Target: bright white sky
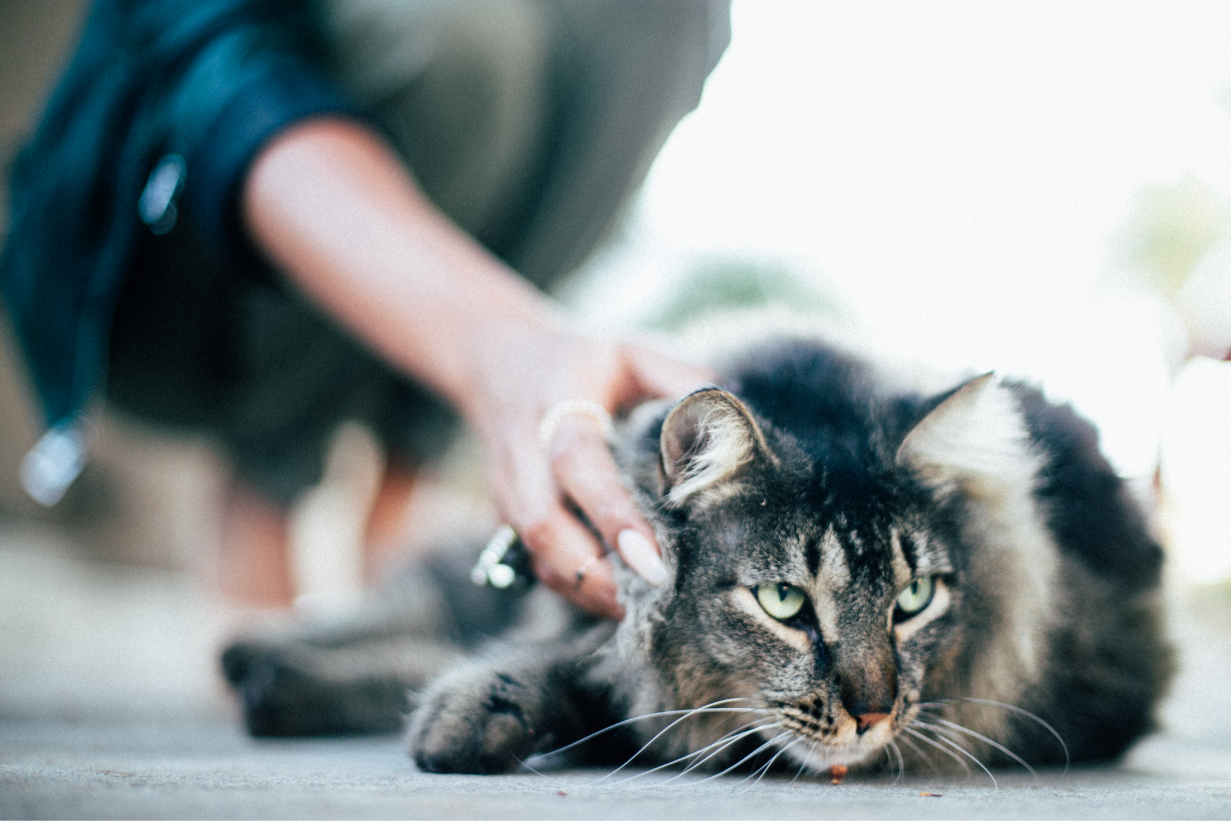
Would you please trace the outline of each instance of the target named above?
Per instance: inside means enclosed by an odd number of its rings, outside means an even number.
[[[1155,302],[1106,288],[1115,257],[1114,239],[1141,187],[1194,175],[1231,199],[1231,2],[812,2],[808,0],[736,0],[732,45],[710,81],[700,108],[677,129],[651,173],[627,247],[605,261],[619,276],[600,277],[587,302],[603,305],[609,321],[624,321],[654,302],[689,259],[723,253],[783,260],[824,282],[881,343],[930,362],[1000,369],[1041,379],[1053,396],[1072,400],[1103,428],[1105,448],[1126,476],[1150,474],[1169,401],[1176,338],[1173,318]],[[1225,456],[1200,470],[1231,465],[1231,431],[1220,442],[1188,450]],[[1231,573],[1231,529],[1224,520],[1216,550]],[[1231,467],[1223,467],[1221,480],[1231,501]]]

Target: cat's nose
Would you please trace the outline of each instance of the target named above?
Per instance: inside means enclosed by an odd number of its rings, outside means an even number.
[[[889,713],[879,712],[871,712],[855,715],[853,716],[857,723],[857,730],[858,734],[862,734],[868,729],[883,720],[889,717]]]

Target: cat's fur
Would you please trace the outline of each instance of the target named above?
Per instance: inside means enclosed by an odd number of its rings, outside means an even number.
[[[567,613],[551,593],[467,590],[443,564],[417,569],[352,623],[302,632],[289,640],[240,643],[223,657],[228,677],[244,696],[250,730],[259,735],[385,729],[395,725],[404,689],[420,690],[410,729],[411,753],[423,770],[494,773],[613,726],[573,751],[587,760],[620,763],[641,749],[637,763],[675,760],[710,768],[778,759],[818,770],[837,764],[964,765],[970,756],[986,765],[1114,759],[1152,726],[1152,713],[1172,670],[1159,606],[1160,549],[1149,536],[1142,514],[1100,452],[1094,427],[1030,386],[982,376],[935,394],[908,389],[861,359],[821,341],[788,339],[751,348],[725,366],[723,387],[639,408],[622,425],[614,452],[662,546],[670,580],[653,588],[616,562],[626,617],[618,626]],[[758,602],[757,587],[780,582],[802,589],[807,598],[797,614],[780,622]],[[931,603],[911,618],[894,605],[903,589],[918,579],[934,579]],[[522,627],[466,656],[461,651],[514,611],[526,611]]]

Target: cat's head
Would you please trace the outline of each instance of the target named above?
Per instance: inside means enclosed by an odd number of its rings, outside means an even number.
[[[657,705],[644,698],[642,707],[689,709],[711,704],[742,712],[714,713],[684,746],[694,750],[750,730],[727,750],[746,750],[751,740],[814,768],[873,760],[915,720],[921,702],[940,680],[972,672],[972,624],[987,607],[987,591],[969,589],[979,571],[970,567],[970,507],[1013,503],[1029,490],[1035,469],[1011,395],[988,375],[918,404],[909,412],[869,408],[870,425],[858,435],[822,424],[794,434],[770,425],[734,395],[717,388],[698,391],[675,405],[645,436],[656,440],[655,465],[643,464],[641,489],[653,502],[651,512],[673,576],[663,589],[631,591],[629,630],[657,674]]]

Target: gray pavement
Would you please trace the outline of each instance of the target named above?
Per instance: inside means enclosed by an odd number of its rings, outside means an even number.
[[[214,653],[236,619],[181,573],[95,564],[46,528],[0,522],[0,818],[220,818],[321,817],[491,818],[1051,818],[1231,818],[1231,613],[1225,591],[1179,591],[1173,630],[1181,641],[1183,670],[1163,711],[1165,730],[1142,743],[1119,766],[1029,773],[995,772],[996,785],[986,774],[848,780],[837,788],[820,779],[766,778],[755,784],[736,776],[709,780],[632,772],[605,779],[603,772],[575,770],[496,777],[439,776],[417,773],[398,738],[258,742],[243,734],[215,672]]]

